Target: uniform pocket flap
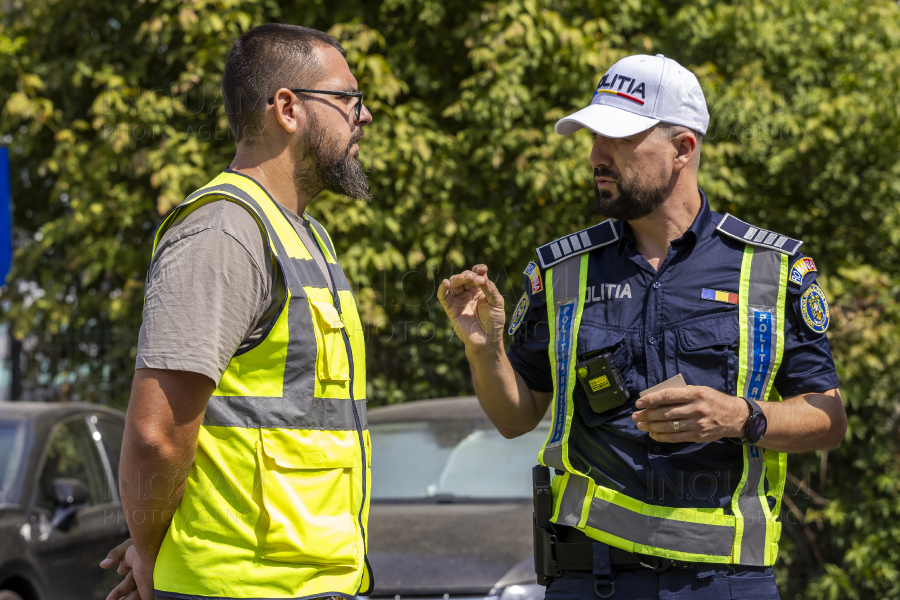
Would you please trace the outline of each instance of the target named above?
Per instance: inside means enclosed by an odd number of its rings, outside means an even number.
[[[308,300],[311,306],[319,323],[323,326],[330,329],[342,329],[344,325],[339,314],[335,308],[330,302],[322,301]]]
[[[731,314],[720,317],[706,320],[681,327],[678,332],[681,342],[682,348],[686,350],[696,350],[718,346],[730,346],[736,342],[739,334],[738,324],[736,316]]]
[[[279,467],[290,469],[330,469],[359,467],[361,462],[359,443],[356,436],[327,436],[327,439],[319,439],[322,432],[301,430],[261,429],[262,448],[264,455]]]
[[[614,354],[621,351],[626,345],[624,344],[626,336],[624,332],[620,331],[601,328],[594,326],[589,323],[582,323],[577,340],[578,348],[577,352],[579,356],[594,351],[604,350]]]

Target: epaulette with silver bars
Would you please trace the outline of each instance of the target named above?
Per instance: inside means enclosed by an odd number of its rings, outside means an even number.
[[[783,253],[789,256],[795,254],[803,242],[768,230],[755,227],[731,215],[726,213],[717,227],[717,230],[730,237],[755,246],[772,249]]]
[[[615,229],[613,220],[609,219],[602,223],[572,234],[557,239],[536,249],[541,266],[545,269],[549,268],[567,259],[585,252],[611,244],[619,240],[619,236]]]

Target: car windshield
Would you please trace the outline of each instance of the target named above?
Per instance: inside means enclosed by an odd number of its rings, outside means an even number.
[[[25,428],[23,422],[12,420],[0,420],[0,504],[13,503],[14,486],[19,467],[24,461]]]
[[[433,421],[371,424],[370,429],[372,440],[372,500],[457,499],[530,499],[532,495],[531,471],[537,460],[537,454],[548,433],[549,425],[544,421],[532,432],[512,440],[504,439],[489,422],[482,420],[444,420]]]

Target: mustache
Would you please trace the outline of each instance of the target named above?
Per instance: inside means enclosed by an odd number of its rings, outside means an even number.
[[[604,177],[612,180],[618,182],[620,177],[618,173],[610,169],[605,167],[599,168],[594,168],[594,177]]]
[[[353,136],[347,146],[346,151],[348,152],[354,144],[359,142],[364,136],[364,132],[361,126],[358,133]]]

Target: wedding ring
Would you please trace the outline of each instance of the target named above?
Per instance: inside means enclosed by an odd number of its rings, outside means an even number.
[[[676,421],[673,421],[673,428],[675,433],[678,433],[680,429],[680,424],[678,420],[674,420]]]

